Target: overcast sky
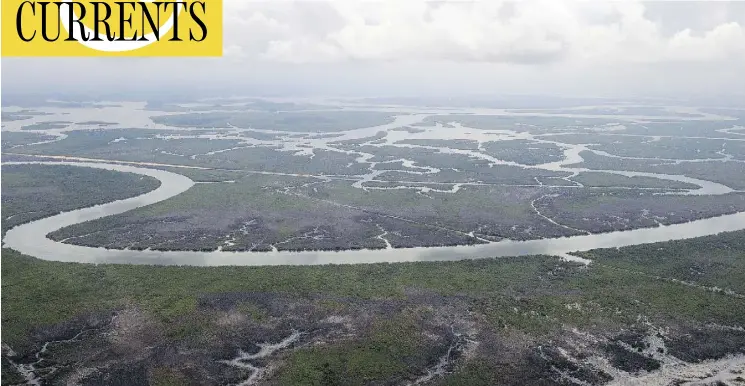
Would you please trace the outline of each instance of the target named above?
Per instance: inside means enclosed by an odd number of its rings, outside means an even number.
[[[28,59],[6,58],[2,60],[3,93],[19,89],[58,90],[75,86],[89,88],[154,89],[175,86],[196,89],[223,89],[233,94],[245,90],[246,95],[269,92],[325,95],[534,94],[620,96],[633,95],[721,95],[745,91],[745,1],[731,2],[707,1],[700,2],[576,1],[548,0],[503,2],[494,0],[438,2],[415,0],[265,1],[225,0],[225,58],[215,59],[174,59],[152,58],[124,59]]]

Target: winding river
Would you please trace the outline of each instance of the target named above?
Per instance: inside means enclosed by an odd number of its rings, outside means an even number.
[[[57,242],[45,237],[50,233],[67,226],[125,212],[168,199],[186,191],[195,184],[192,180],[182,175],[167,171],[136,166],[104,163],[63,161],[59,162],[8,162],[4,165],[19,164],[67,165],[134,173],[152,177],[161,181],[160,187],[140,196],[62,213],[18,226],[8,231],[3,241],[6,246],[25,254],[48,260],[68,262],[208,266],[228,266],[348,264],[389,262],[443,261],[541,254],[555,255],[582,262],[588,261],[570,256],[571,252],[602,248],[609,248],[697,237],[745,229],[745,212],[666,226],[560,238],[519,241],[506,240],[487,244],[465,246],[370,250],[289,252],[285,251],[263,252],[228,252],[224,251],[204,252],[189,251],[115,250],[81,246]]]

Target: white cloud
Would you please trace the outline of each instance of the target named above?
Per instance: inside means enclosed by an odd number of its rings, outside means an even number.
[[[745,52],[745,31],[742,26],[736,23],[727,23],[718,26],[702,36],[694,36],[689,28],[676,34],[669,42],[667,48],[669,57],[674,59],[691,60],[728,60],[734,57],[741,57]]]
[[[241,94],[247,93],[377,95],[533,94],[582,95],[657,95],[674,97],[741,93],[745,88],[745,2],[685,1],[583,1],[543,0],[507,1],[342,0],[335,1],[225,0],[225,58],[2,58],[3,93],[10,90],[50,92],[56,90],[115,90],[119,92],[179,89]],[[132,74],[124,85],[115,74]]]
[[[671,35],[663,35],[661,25],[647,16],[645,4],[635,1],[587,1],[531,0],[512,2],[485,0],[470,2],[433,2],[422,0],[388,0],[368,1],[344,0],[325,2],[259,2],[240,0],[228,0],[226,30],[228,42],[242,47],[248,56],[265,60],[298,63],[353,61],[443,60],[461,62],[476,61],[537,64],[563,61],[592,62],[636,62],[699,61],[743,59],[745,43],[743,26],[722,16],[722,7],[712,7],[712,12],[721,23],[703,32],[684,28]]]

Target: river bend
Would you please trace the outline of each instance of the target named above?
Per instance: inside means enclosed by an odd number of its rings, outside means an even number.
[[[90,162],[9,162],[4,165],[19,164],[67,165],[134,173],[160,179],[161,185],[156,190],[135,197],[66,212],[17,226],[8,231],[3,241],[4,246],[41,259],[66,262],[206,266],[229,266],[300,265],[377,263],[386,262],[448,261],[524,255],[547,254],[572,259],[569,253],[599,248],[609,248],[698,237],[745,229],[745,212],[659,227],[548,239],[521,241],[505,240],[482,245],[369,250],[329,251],[308,251],[296,252],[284,251],[262,252],[118,250],[73,245],[50,240],[47,235],[59,229],[79,223],[122,213],[168,199],[186,191],[195,184],[192,180],[182,175],[168,171],[128,165]]]

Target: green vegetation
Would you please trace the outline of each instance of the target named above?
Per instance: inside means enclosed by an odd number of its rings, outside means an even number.
[[[231,99],[222,99],[218,98],[210,100],[211,104],[205,101],[195,104],[188,104],[189,100],[184,100],[184,106],[180,106],[178,102],[173,100],[168,101],[156,100],[149,100],[146,106],[148,110],[172,112],[207,112],[212,110],[233,111],[247,111],[245,110],[268,112],[286,112],[300,110],[309,110],[320,109],[322,110],[328,107],[320,105],[292,103],[293,102],[276,102],[258,99],[249,98]]]
[[[563,149],[554,144],[536,142],[525,140],[512,140],[510,141],[503,141],[487,142],[482,145],[484,153],[501,160],[517,162],[522,164],[533,165],[559,161],[563,159]]]
[[[197,298],[204,294],[243,291],[264,291],[305,295],[320,293],[345,297],[374,298],[401,297],[407,287],[421,287],[439,291],[445,294],[495,292],[513,287],[527,290],[536,284],[533,280],[536,273],[548,271],[556,263],[550,258],[531,259],[522,258],[500,261],[480,261],[452,263],[404,264],[397,265],[385,264],[350,266],[268,267],[217,267],[213,268],[159,267],[115,265],[93,265],[47,262],[23,256],[11,250],[3,249],[2,256],[3,341],[15,344],[23,341],[34,328],[61,322],[81,313],[112,309],[132,304],[141,307],[166,321],[174,321],[178,316],[194,312]]]
[[[214,250],[223,245],[225,250],[238,249],[270,250],[273,244],[279,249],[341,248],[384,247],[384,242],[373,237],[381,233],[374,224],[356,221],[366,215],[362,211],[340,207],[324,201],[283,193],[287,189],[321,181],[313,178],[293,177],[253,174],[241,176],[236,172],[235,183],[204,184],[196,185],[183,194],[168,200],[119,215],[74,225],[52,233],[51,237],[58,240],[94,233],[90,236],[76,238],[70,242],[86,245],[104,245],[114,248],[148,248],[174,250]]]
[[[84,122],[80,122],[76,123],[79,125],[102,126],[108,126],[115,125],[117,124],[113,122],[99,121],[82,121]]]
[[[4,111],[2,113],[1,119],[6,122],[11,121],[25,120],[33,118],[36,116],[48,115],[48,113],[43,112],[36,110],[26,109],[21,110],[12,112]]]
[[[419,321],[420,315],[405,312],[389,320],[378,320],[372,327],[370,332],[351,342],[340,345],[302,349],[298,350],[291,355],[287,363],[276,376],[281,385],[340,385],[345,384],[358,385],[367,384],[381,380],[405,380],[414,376],[433,359]]]
[[[628,177],[620,175],[598,172],[583,172],[570,179],[585,186],[590,187],[618,187],[641,188],[678,189],[698,189],[698,185],[669,180],[665,180],[648,177]]]
[[[2,372],[0,376],[3,385],[9,385],[22,384],[25,380],[21,373],[14,368],[6,357],[3,357],[1,363]]]
[[[678,137],[688,136],[693,137],[734,138],[741,138],[740,136],[724,133],[720,131],[740,124],[738,121],[725,120],[721,121],[689,121],[667,120],[659,120],[641,124],[625,125],[629,126],[624,133],[631,134],[649,135],[651,136],[658,135]]]
[[[471,150],[478,150],[479,146],[478,141],[472,140],[451,140],[429,139],[407,139],[396,142],[402,144],[409,144],[423,146],[438,147],[454,149]]]
[[[471,232],[496,239],[508,238],[518,240],[575,235],[581,233],[552,223],[537,214],[533,205],[545,215],[575,229],[602,232],[677,223],[739,211],[745,209],[745,195],[699,196],[654,195],[648,191],[632,189],[570,189],[553,192],[541,187],[493,186],[462,186],[457,193],[423,192],[416,189],[381,190],[356,188],[344,179],[325,180],[318,178],[260,174],[237,170],[196,170],[167,168],[191,177],[198,181],[219,182],[215,184],[199,184],[177,197],[126,213],[68,227],[51,234],[52,238],[82,245],[121,248],[172,250],[243,250],[267,251],[275,247],[281,250],[324,250],[386,247],[384,241],[376,237],[387,230],[386,239],[395,247],[447,245],[477,243],[477,239],[466,235]],[[601,173],[584,173],[575,178],[589,184],[656,184],[658,180],[609,176]],[[372,182],[363,185],[373,187],[397,186],[407,183],[393,182]],[[410,186],[451,189],[452,185],[416,184]]]
[[[720,183],[734,189],[745,189],[745,181],[742,177],[745,173],[745,162],[727,162],[713,161],[674,163],[669,162],[663,163],[652,160],[621,159],[602,156],[586,151],[581,153],[584,162],[569,166],[586,168],[598,170],[610,170],[635,171],[679,175]]]
[[[692,114],[683,112],[669,111],[664,107],[658,106],[633,107],[627,106],[618,107],[615,106],[611,107],[583,107],[571,109],[541,109],[519,110],[512,111],[523,113],[528,113],[579,114],[604,115],[638,115],[659,116],[682,117],[691,117],[700,116],[700,114]]]
[[[9,150],[18,147],[38,142],[51,140],[56,137],[41,134],[37,133],[21,132],[2,132],[2,140],[1,142],[2,150]]]
[[[204,307],[206,299],[232,294],[280,294],[283,305],[292,299],[325,299],[309,303],[334,314],[364,315],[372,304],[391,304],[383,311],[373,311],[371,324],[355,333],[354,337],[291,351],[275,378],[282,384],[361,384],[375,381],[411,379],[446,351],[448,338],[424,339],[424,331],[441,331],[431,324],[441,312],[440,298],[458,315],[467,308],[471,314],[457,317],[479,319],[479,339],[507,339],[518,345],[557,339],[570,327],[603,335],[637,323],[640,317],[656,326],[745,325],[745,299],[674,282],[669,279],[691,280],[685,268],[707,258],[723,272],[735,273],[731,277],[712,271],[695,284],[706,285],[728,282],[731,289],[742,289],[742,266],[745,256],[744,231],[717,236],[651,246],[587,252],[586,257],[598,259],[587,268],[540,256],[457,262],[288,267],[223,267],[207,268],[69,264],[36,260],[6,249],[2,253],[3,341],[20,352],[32,348],[34,332],[75,318],[80,315],[134,307],[152,316],[170,342],[201,342],[212,337],[222,314]],[[499,381],[522,366],[536,366],[530,362],[510,363],[510,367],[486,365],[490,355],[488,350],[465,362],[458,372],[443,380],[455,384],[469,380]],[[294,311],[285,305],[282,312],[248,297],[229,307],[258,324],[290,318]],[[150,375],[159,382],[177,382],[182,373],[155,368]],[[712,336],[703,334],[679,355],[691,355]],[[655,258],[642,258],[646,250],[665,263],[650,263]],[[645,358],[643,366],[656,366]],[[412,293],[429,294],[414,298]]]
[[[657,195],[653,192],[633,189],[614,189],[573,190],[568,194],[548,196],[536,203],[542,213],[562,224],[576,228],[589,230],[594,233],[657,226],[661,224],[674,224],[699,219],[740,212],[745,210],[745,194],[735,193],[720,195]]]
[[[174,372],[171,369],[164,367],[160,368],[156,368],[151,371],[150,378],[150,385],[155,386],[178,386],[188,384],[188,379],[180,373]]]
[[[243,291],[265,291],[306,295],[321,293],[345,297],[375,298],[402,297],[407,288],[427,289],[445,296],[462,295],[473,297],[475,306],[498,327],[507,326],[528,332],[535,332],[534,326],[522,324],[532,318],[529,311],[535,311],[555,328],[557,320],[585,326],[606,318],[615,322],[632,321],[639,313],[666,319],[695,320],[733,325],[745,324],[745,315],[735,305],[745,305],[743,300],[617,269],[603,263],[584,269],[546,257],[531,257],[457,262],[291,267],[228,267],[205,268],[70,264],[36,260],[5,249],[2,256],[3,314],[4,340],[17,343],[33,328],[63,321],[83,312],[120,307],[129,303],[138,305],[166,320],[194,311],[197,297],[202,294]],[[745,258],[743,250],[733,253],[725,249],[709,251],[709,255],[740,265]],[[576,302],[593,306],[593,312],[577,312],[567,309],[563,304]],[[667,253],[683,260],[685,249],[674,245]],[[708,244],[705,239],[696,239],[689,248]],[[731,239],[742,238],[743,231],[723,236]],[[526,313],[515,318],[512,306]],[[633,270],[645,272],[645,266],[634,266]],[[587,257],[593,257],[604,252],[594,251]]]
[[[410,219],[417,222],[441,226],[467,233],[476,230],[481,234],[502,238],[525,239],[540,234],[545,237],[567,235],[567,230],[547,222],[538,217],[531,207],[529,198],[536,198],[542,193],[539,189],[528,187],[476,186],[463,186],[457,194],[430,192],[426,195],[418,194],[416,190],[372,190],[366,191],[354,188],[342,182],[332,182],[308,189],[307,194],[312,197],[331,200],[335,202],[361,208],[373,213],[378,213]]]
[[[228,139],[224,140],[216,140],[189,138],[183,139],[172,139],[167,136],[183,134],[173,131],[159,131],[140,129],[98,129],[94,130],[79,130],[67,132],[68,137],[60,141],[48,144],[39,145],[23,149],[24,153],[50,155],[64,155],[107,159],[112,158],[124,161],[134,161],[191,164],[195,163],[187,155],[201,154],[238,146],[241,141]],[[190,133],[194,135],[204,134],[204,132],[197,131]]]
[[[436,116],[427,117],[424,121],[425,125],[433,125],[438,122],[443,123],[457,122],[465,127],[486,130],[493,130],[497,129],[508,130],[514,130],[520,132],[528,131],[538,133],[562,131],[568,128],[578,128],[590,126],[597,126],[612,123],[617,120],[600,118],[549,117],[531,116],[500,116],[478,115],[468,115],[452,114],[454,115]]]
[[[47,122],[42,122],[24,126],[23,125],[22,130],[34,131],[38,131],[58,129],[62,129],[68,127],[73,122],[61,121],[51,121]]]
[[[248,112],[244,110],[233,112],[207,112],[157,116],[152,119],[157,123],[180,127],[192,127],[207,128],[220,127],[224,128],[232,125],[240,128],[298,132],[325,132],[342,131],[385,124],[392,121],[391,113],[357,111],[287,112]]]
[[[71,166],[17,165],[5,165],[2,169],[2,211],[3,215],[2,228],[3,233],[14,226],[52,215],[64,211],[90,206],[139,195],[155,189],[159,186],[160,182],[154,178],[127,173]]]
[[[184,134],[168,131],[107,129],[103,130],[73,131],[68,133],[68,138],[51,144],[39,145],[23,149],[23,153],[50,155],[63,155],[126,161],[149,162],[228,169],[240,169],[288,173],[344,175],[360,175],[368,172],[365,165],[354,162],[358,155],[341,153],[318,149],[313,150],[313,159],[306,156],[296,156],[292,151],[280,151],[276,146],[264,147],[253,147],[237,139],[175,138],[164,138],[159,136],[180,135]],[[248,138],[259,137],[264,140],[276,139],[274,135],[249,132],[243,134]],[[208,131],[189,131],[190,136],[204,134]]]
[[[674,241],[612,249],[595,250],[583,253],[581,255],[605,266],[628,271],[640,271],[650,275],[672,278],[705,286],[730,290],[740,294],[745,294],[745,232],[734,232],[691,240]]]
[[[386,237],[392,245],[398,247],[467,244],[479,241],[467,235],[471,231],[496,238],[528,239],[543,236],[564,236],[576,233],[546,221],[538,216],[530,205],[531,199],[541,197],[541,189],[529,187],[473,186],[462,187],[458,194],[429,192],[424,195],[415,190],[364,190],[352,187],[348,181],[324,181],[320,179],[243,173],[239,172],[185,171],[199,180],[222,181],[236,181],[216,184],[201,184],[178,196],[156,204],[129,212],[67,227],[51,234],[52,238],[58,240],[85,235],[67,241],[76,244],[114,248],[149,248],[167,250],[214,250],[221,246],[225,250],[269,250],[274,246],[281,250],[307,249],[384,248],[386,243],[376,237],[385,231],[389,232]],[[511,202],[521,200],[522,205],[505,205],[505,200]]]
[[[309,174],[342,175],[359,175],[368,173],[366,165],[355,162],[357,155],[340,153],[326,150],[316,149],[312,151],[313,157],[305,156],[297,156],[290,152],[267,147],[253,147],[249,148],[241,148],[216,154],[210,157],[198,157],[198,165],[218,168],[243,169],[271,172]]]

